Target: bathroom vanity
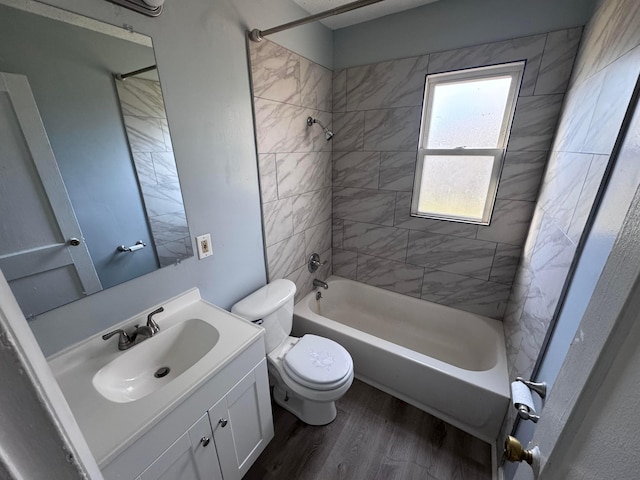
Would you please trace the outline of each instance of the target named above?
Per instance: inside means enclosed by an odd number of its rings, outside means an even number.
[[[106,479],[206,479],[240,480],[273,437],[273,427],[262,329],[202,300],[197,289],[164,304],[165,311],[153,317],[160,326],[160,332],[141,343],[119,352],[117,337],[105,341],[97,335],[50,358],[49,364]],[[115,327],[129,331],[146,321],[145,315],[141,314]]]

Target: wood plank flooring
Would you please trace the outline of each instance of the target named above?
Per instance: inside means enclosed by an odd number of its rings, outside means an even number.
[[[308,426],[274,403],[274,417],[275,437],[243,479],[247,480],[469,480],[491,480],[491,451],[489,445],[450,425],[408,404],[355,379],[347,394],[337,403],[338,415],[335,421],[324,427]]]

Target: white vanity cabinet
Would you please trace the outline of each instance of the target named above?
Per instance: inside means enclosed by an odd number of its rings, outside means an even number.
[[[194,425],[177,440],[140,475],[136,480],[223,480],[212,437],[211,428],[208,415],[204,414]]]
[[[109,463],[101,467],[106,480],[122,479],[136,480],[240,480],[273,437],[273,426],[266,363],[263,340],[258,340],[177,406]]]

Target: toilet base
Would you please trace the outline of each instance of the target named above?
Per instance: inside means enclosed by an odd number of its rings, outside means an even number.
[[[310,400],[301,398],[293,392],[282,388],[280,384],[276,383],[273,390],[273,397],[276,403],[297,417],[306,424],[318,426],[329,424],[336,418],[337,414],[336,406],[334,401],[326,402],[317,402]]]

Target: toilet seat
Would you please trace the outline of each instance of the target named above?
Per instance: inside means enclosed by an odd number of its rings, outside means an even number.
[[[284,355],[283,362],[284,370],[289,377],[298,384],[314,390],[326,391],[338,388],[350,379],[353,371],[353,362],[349,353],[339,344],[329,339],[310,334],[306,334]]]

